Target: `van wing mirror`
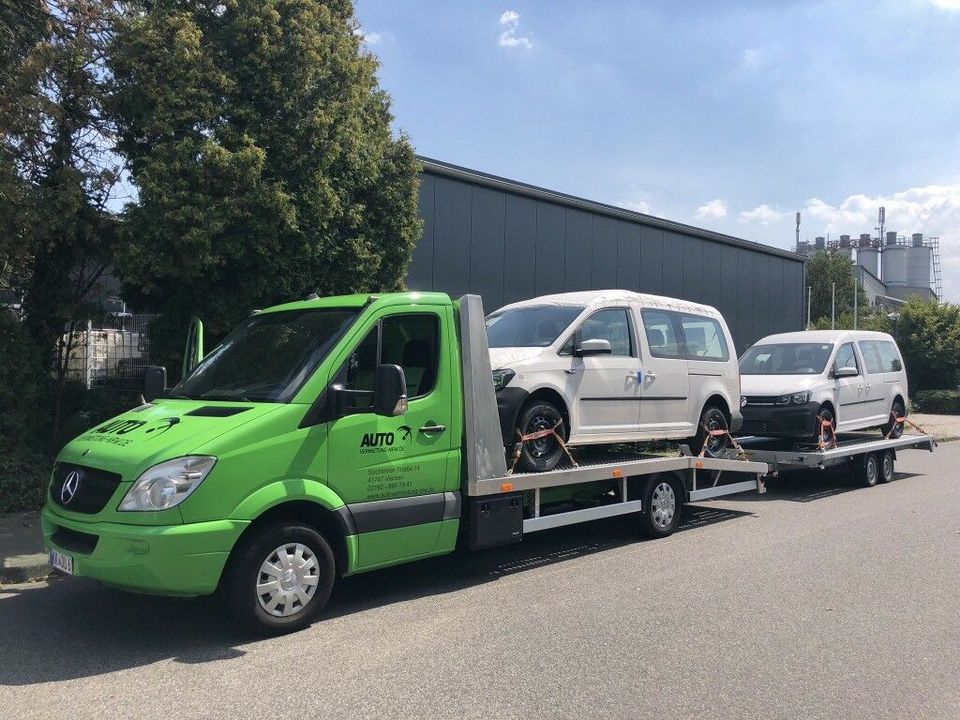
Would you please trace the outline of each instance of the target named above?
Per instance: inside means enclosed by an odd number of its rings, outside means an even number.
[[[375,369],[374,384],[374,413],[381,416],[393,417],[405,414],[407,410],[406,384],[403,370],[400,366],[392,364],[381,364]]]
[[[610,342],[605,339],[589,339],[581,341],[576,347],[574,354],[581,357],[585,356],[603,354],[609,354],[613,351]]]
[[[836,368],[834,371],[834,376],[837,378],[855,377],[859,374],[857,368],[850,366],[843,366],[845,367]]]
[[[167,377],[166,368],[162,366],[148,366],[144,373],[143,380],[142,393],[143,397],[146,402],[151,402],[165,393],[167,384]]]

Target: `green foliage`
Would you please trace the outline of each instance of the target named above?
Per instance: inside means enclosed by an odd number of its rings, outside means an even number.
[[[900,311],[894,327],[894,334],[904,359],[912,393],[923,389],[956,388],[960,382],[960,306],[952,304],[940,304],[915,297],[910,299]]]
[[[0,454],[0,513],[14,512],[38,509],[42,504],[52,465],[49,457],[24,448]]]
[[[419,229],[417,209],[417,163],[408,139],[391,135],[389,99],[376,83],[377,59],[361,49],[351,3],[311,0],[225,0],[221,2],[143,3],[119,23],[110,58],[120,142],[139,193],[138,203],[126,208],[123,240],[117,259],[131,301],[163,315],[153,334],[154,344],[170,369],[175,369],[190,316],[200,315],[213,342],[255,308],[317,292],[323,294],[400,290]]]
[[[885,314],[877,312],[870,308],[865,308],[869,313],[865,315],[858,311],[856,329],[892,333],[893,323]],[[841,313],[836,319],[834,329],[843,330],[854,329],[854,320],[853,311]],[[823,317],[812,323],[811,329],[820,330],[831,330],[831,318]]]
[[[816,254],[807,263],[807,282],[811,289],[810,318],[819,324],[825,318],[829,329],[831,314],[833,285],[836,284],[836,316],[849,313],[852,319],[854,300],[855,279],[850,258],[837,250],[831,249]],[[857,288],[857,301],[860,311],[868,310],[868,301],[862,288]]]
[[[911,395],[912,409],[916,412],[940,414],[960,415],[960,390],[923,390]]]

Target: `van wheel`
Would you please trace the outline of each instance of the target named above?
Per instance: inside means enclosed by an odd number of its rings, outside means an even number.
[[[856,471],[857,478],[860,483],[867,487],[871,487],[877,484],[880,477],[880,472],[879,463],[876,454],[869,453],[863,456],[861,460],[857,462]]]
[[[883,483],[889,483],[894,479],[895,471],[895,462],[894,451],[888,450],[881,454],[879,463],[880,467],[879,476],[879,481]]]
[[[725,414],[719,407],[708,405],[703,408],[699,421],[697,433],[690,444],[692,453],[699,454],[702,450],[707,457],[717,457],[721,455],[728,444],[727,436],[721,435],[710,435],[709,431],[728,430],[729,424]]]
[[[221,587],[221,596],[231,613],[244,625],[255,632],[266,635],[279,635],[299,630],[310,624],[327,604],[334,585],[336,566],[333,552],[327,540],[311,526],[281,521],[256,530],[235,549]]]
[[[676,477],[668,475],[654,475],[647,480],[642,496],[641,529],[644,535],[653,538],[659,538],[667,536],[673,533],[679,525],[684,498],[682,486]]]
[[[523,442],[518,465],[519,470],[534,472],[544,472],[554,469],[559,463],[563,455],[563,449],[555,437],[549,436]],[[522,408],[517,428],[523,436],[539,431],[548,430],[557,426],[557,431],[561,437],[565,437],[561,411],[549,401],[537,400]]]
[[[891,409],[891,415],[886,424],[881,427],[883,435],[892,439],[898,439],[903,435],[905,422],[896,422],[894,418],[901,418],[906,416],[906,412],[904,404],[901,400],[897,399],[893,403]]]

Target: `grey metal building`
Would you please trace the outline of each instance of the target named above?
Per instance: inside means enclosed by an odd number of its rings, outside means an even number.
[[[590,289],[620,288],[687,299],[717,307],[727,319],[739,353],[766,334],[803,329],[805,274],[804,258],[791,252],[600,203],[589,201],[422,157],[420,211],[424,222],[423,235],[415,249],[407,280],[410,289],[445,291],[454,296],[468,292],[481,294],[488,312],[510,302],[550,293]]]

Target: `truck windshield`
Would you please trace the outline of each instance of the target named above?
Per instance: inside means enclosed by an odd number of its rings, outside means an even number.
[[[231,400],[250,402],[286,402],[298,391],[354,321],[360,310],[349,308],[319,308],[313,309],[283,311],[252,316],[242,323],[183,380],[171,390],[168,396],[192,399]]]
[[[825,343],[785,343],[783,344],[765,344],[752,346],[740,359],[739,366],[741,375],[814,375],[822,373],[833,350],[833,344]]]
[[[526,347],[546,347],[552,344],[569,324],[584,311],[584,307],[572,306],[531,306],[509,309],[491,314],[486,320],[488,343],[489,348]]]

